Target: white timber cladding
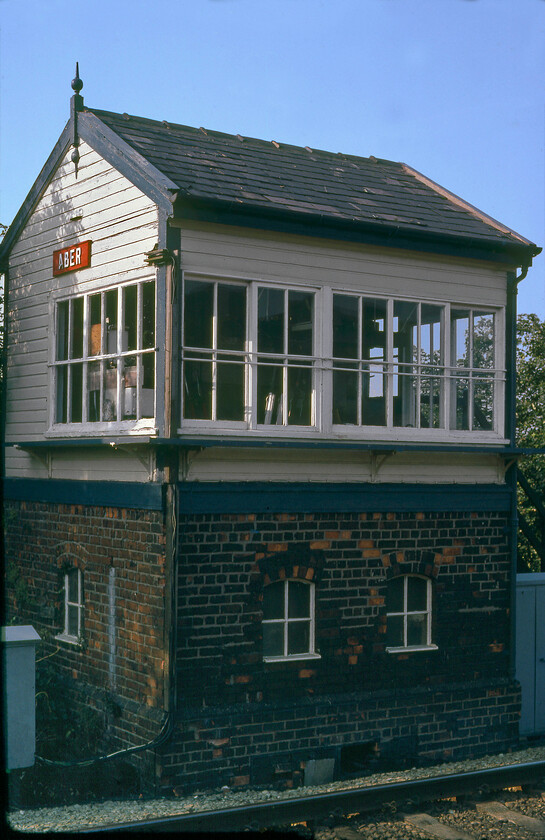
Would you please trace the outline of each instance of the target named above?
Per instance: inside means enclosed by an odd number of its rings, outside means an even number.
[[[181,458],[180,474],[190,481],[211,482],[220,480],[237,482],[268,480],[282,482],[304,481],[319,482],[351,482],[451,484],[504,484],[503,459],[494,455],[463,453],[398,452],[394,453],[360,451],[308,450],[294,449],[271,452],[260,449],[228,448],[224,449],[211,447]]]
[[[6,442],[43,440],[50,424],[51,379],[49,366],[54,352],[52,312],[57,299],[126,283],[155,278],[155,270],[145,264],[145,253],[153,248],[158,239],[158,211],[154,203],[83,141],[77,177],[68,151],[13,247],[10,260],[10,273]],[[43,477],[45,471],[58,477],[70,477],[69,473],[92,479],[141,480],[148,480],[148,471],[139,458],[111,453],[108,467],[103,458],[89,451],[68,455],[52,452],[47,463],[45,459],[8,446],[6,453],[6,472],[8,476]],[[88,239],[92,241],[90,267],[54,277],[52,273],[53,251]],[[110,469],[115,462],[115,477]]]
[[[465,305],[504,307],[506,303],[506,267],[454,257],[427,255],[399,249],[382,249],[370,246],[279,233],[255,231],[242,228],[184,222],[181,232],[182,266],[185,271],[244,280],[261,280],[267,282],[307,286],[326,285],[339,290],[364,292],[370,295],[389,296],[436,302],[450,302]]]

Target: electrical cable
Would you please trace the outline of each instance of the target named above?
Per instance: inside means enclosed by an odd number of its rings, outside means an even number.
[[[124,755],[127,755],[158,747],[170,737],[173,728],[172,715],[168,712],[166,718],[163,723],[161,730],[153,740],[147,743],[124,749],[119,750],[109,754],[88,759],[75,760],[71,761],[62,761],[49,759],[36,755],[35,759],[37,763],[44,764],[48,766],[70,767],[83,766],[89,766]]]

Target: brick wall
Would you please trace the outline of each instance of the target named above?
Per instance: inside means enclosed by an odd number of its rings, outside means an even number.
[[[180,717],[173,742],[163,751],[161,784],[167,792],[209,788],[226,784],[233,787],[257,784],[292,788],[302,783],[309,760],[334,759],[336,777],[342,776],[346,748],[358,750],[363,756],[360,766],[355,762],[346,766],[347,775],[362,775],[366,773],[469,758],[508,750],[516,741],[520,704],[519,688],[510,681],[501,679],[458,684],[442,688],[418,687],[401,692],[389,691],[362,692],[291,701],[287,698],[275,705],[253,704],[225,709],[217,707],[184,711]]]
[[[509,679],[509,646],[510,564],[505,513],[424,513],[294,514],[197,514],[181,518],[179,560],[178,705],[184,720],[180,722],[180,750],[165,763],[166,785],[182,773],[186,781],[200,779],[207,763],[225,767],[222,779],[251,776],[251,758],[274,749],[293,751],[305,746],[331,746],[354,739],[383,741],[417,726],[417,754],[438,756],[444,748],[452,755],[470,755],[501,747],[516,739],[519,694]],[[316,643],[320,660],[264,663],[262,658],[261,601],[264,584],[286,575],[316,582]],[[433,640],[438,650],[390,654],[385,650],[386,590],[389,577],[401,573],[423,573],[433,581]],[[370,724],[373,708],[380,715],[393,704],[404,711],[390,713],[392,728]],[[338,712],[347,697],[360,714],[357,726]],[[286,697],[296,704],[298,724],[287,723]],[[317,713],[317,704],[329,697],[332,720]],[[225,712],[246,709],[236,726]],[[442,707],[437,692],[449,690],[453,698]],[[494,707],[496,732],[482,709]],[[241,759],[237,773],[226,768]],[[379,694],[384,695],[378,708],[373,706]]]
[[[76,703],[91,704],[103,713],[109,731],[104,743],[95,745],[97,753],[107,744],[117,749],[145,742],[157,735],[163,718],[165,650],[165,537],[162,513],[157,512],[29,502],[7,502],[5,513],[6,536],[7,620],[32,624],[43,639],[38,648],[37,658],[48,657]],[[54,636],[63,630],[63,589],[65,572],[74,566],[82,570],[84,590],[84,630],[82,647],[56,640]]]
[[[384,513],[194,514],[179,517],[177,668],[178,715],[172,741],[160,747],[159,781],[163,788],[268,783],[298,784],[309,758],[334,758],[338,769],[346,765],[346,747],[371,744],[375,762],[405,755],[407,762],[461,758],[507,748],[516,741],[520,696],[509,675],[509,562],[507,513]],[[105,710],[110,742],[116,749],[144,742],[158,734],[164,701],[165,633],[165,528],[161,512],[9,501],[6,519],[9,617],[34,625],[44,639],[38,656],[50,655],[76,702],[92,703]],[[286,576],[314,582],[316,594],[316,643],[321,659],[264,663],[262,655],[262,594],[265,585]],[[433,640],[438,650],[390,654],[385,650],[386,590],[389,578],[400,573],[419,573],[431,578],[433,591]],[[54,641],[62,627],[62,584],[65,570],[77,566],[84,572],[85,628],[83,649]],[[112,649],[111,600],[112,578],[115,586],[115,645]]]

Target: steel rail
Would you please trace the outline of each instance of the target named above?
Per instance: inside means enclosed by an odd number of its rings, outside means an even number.
[[[246,829],[257,830],[289,825],[297,822],[312,821],[330,816],[373,811],[386,804],[406,800],[421,802],[448,796],[472,794],[478,791],[494,790],[536,782],[545,777],[545,761],[536,761],[481,770],[442,775],[414,780],[366,786],[348,790],[265,801],[257,803],[178,815],[79,829],[77,833],[94,833],[124,831],[145,832],[234,832]]]

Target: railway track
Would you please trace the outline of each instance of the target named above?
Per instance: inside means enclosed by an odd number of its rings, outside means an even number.
[[[259,831],[306,825],[307,836],[311,836],[314,826],[333,826],[332,839],[343,840],[342,828],[347,816],[364,815],[382,810],[398,811],[409,802],[413,813],[404,817],[408,837],[421,837],[456,838],[456,826],[449,833],[444,822],[437,826],[429,813],[414,815],[414,807],[420,803],[429,803],[456,797],[473,797],[478,794],[504,790],[524,786],[545,787],[545,760],[460,773],[448,774],[428,778],[362,787],[343,791],[285,798],[246,805],[194,812],[187,814],[106,825],[90,828],[80,828],[78,832],[91,834],[128,832],[159,833],[229,832],[235,834],[246,830]],[[480,840],[484,837],[545,838],[545,820],[520,828],[512,816],[506,815],[501,802],[495,801],[488,806],[496,805],[496,816],[489,814],[481,807],[482,814],[498,824],[510,825],[510,833],[484,834],[458,833],[458,837],[467,840]],[[351,839],[344,825],[344,840],[355,840],[356,834]],[[359,837],[365,836],[364,831],[358,830]],[[322,832],[322,840],[327,840],[327,835]]]

